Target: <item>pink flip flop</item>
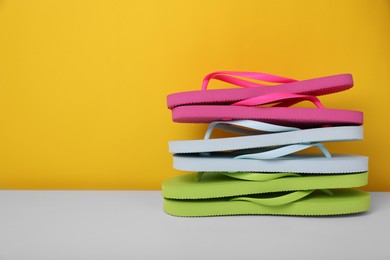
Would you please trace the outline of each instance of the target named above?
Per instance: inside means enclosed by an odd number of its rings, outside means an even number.
[[[168,109],[172,109],[179,106],[192,105],[222,105],[231,104],[238,101],[262,95],[278,92],[312,95],[317,96],[334,93],[346,90],[353,86],[353,82],[352,75],[348,74],[343,74],[305,80],[299,81],[292,79],[264,73],[253,72],[218,71],[209,74],[203,79],[202,90],[176,93],[167,96]],[[207,90],[208,83],[212,79],[216,79],[244,88],[234,89],[229,89]],[[277,83],[280,85],[265,85],[242,79],[259,80],[272,83]]]
[[[174,122],[187,123],[208,123],[221,120],[243,120],[243,119],[260,121],[268,123],[290,126],[305,127],[318,127],[326,125],[338,126],[347,125],[359,125],[363,124],[363,113],[359,111],[332,109],[325,109],[317,97],[311,96],[287,93],[271,93],[271,94],[259,96],[234,103],[231,105],[192,105],[176,107],[172,109],[172,117]],[[303,101],[308,100],[315,104],[317,108],[292,108],[287,106]],[[256,107],[262,105],[275,103],[279,103],[270,107]]]

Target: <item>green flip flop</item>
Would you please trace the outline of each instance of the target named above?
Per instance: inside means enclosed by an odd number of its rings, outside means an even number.
[[[294,173],[256,173],[208,172],[206,173],[190,174],[173,178],[164,182],[162,186],[162,193],[164,197],[164,209],[168,214],[185,217],[256,214],[277,215],[290,215],[313,216],[348,214],[363,212],[370,208],[370,195],[366,192],[347,188],[363,186],[367,184],[368,172],[339,175],[301,175]]]
[[[205,199],[237,196],[253,194],[287,191],[325,189],[333,189],[359,187],[366,185],[368,181],[368,172],[336,175],[301,175],[294,173],[256,173],[234,172],[204,172],[206,173],[190,174],[176,177],[163,182],[162,187],[162,193],[165,198],[174,199]]]
[[[366,192],[354,189],[338,189],[333,191],[328,190],[325,192],[318,190],[296,191],[280,196],[280,194],[269,193],[257,195],[253,195],[249,197],[239,197],[227,198],[186,200],[164,199],[164,209],[167,213],[175,216],[190,217],[215,216],[232,215],[285,215],[308,216],[321,216],[360,213],[368,210],[370,206],[370,195]]]

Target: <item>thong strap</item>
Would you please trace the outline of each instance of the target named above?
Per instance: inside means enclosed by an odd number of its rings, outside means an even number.
[[[209,139],[214,129],[217,128],[233,133],[250,135],[255,134],[259,134],[259,131],[264,132],[275,132],[273,133],[282,132],[286,132],[300,130],[299,128],[293,127],[289,127],[272,124],[251,120],[235,120],[231,121],[215,121],[210,123],[203,139]]]
[[[204,77],[202,85],[202,90],[206,90],[210,80],[213,79],[219,80],[231,84],[241,87],[248,88],[266,86],[270,85],[261,84],[246,80],[238,78],[238,77],[245,78],[251,80],[258,80],[266,82],[275,83],[289,83],[297,81],[297,80],[279,76],[265,73],[257,72],[249,72],[227,71],[217,71],[219,72],[214,72],[207,75]]]
[[[311,102],[318,108],[324,108],[324,107],[318,98],[314,96],[298,94],[280,92],[277,92],[265,95],[262,95],[236,102],[231,105],[236,106],[257,106],[269,104],[273,103],[277,103],[274,107],[288,107],[306,100]]]
[[[245,181],[265,182],[269,181],[286,177],[303,177],[299,174],[295,173],[264,173],[242,172],[219,172],[219,173],[232,178]],[[203,176],[206,172],[200,172],[195,175],[195,181],[201,181],[202,176]],[[215,172],[207,172],[207,175],[208,174],[215,174]]]
[[[316,190],[308,190],[304,191],[299,191],[288,193],[288,194],[277,197],[271,198],[264,198],[258,199],[260,198],[242,197],[238,197],[230,199],[230,201],[245,201],[264,206],[279,206],[288,204],[299,200],[313,193]],[[328,195],[333,195],[333,193],[329,190],[320,190],[322,191]]]
[[[324,154],[326,158],[331,158],[331,155],[324,145],[320,143],[313,143],[309,144],[298,144],[290,145],[278,148],[263,152],[257,153],[243,154],[235,157],[232,159],[258,159],[263,160],[274,159],[278,158],[300,151],[313,147],[317,147]]]
[[[232,178],[249,181],[264,182],[281,178],[288,177],[302,177],[302,176],[296,173],[262,173],[242,172],[225,172],[221,173]]]
[[[253,203],[258,205],[269,206],[278,206],[288,204],[294,202],[303,198],[309,195],[315,191],[313,190],[307,190],[305,191],[299,191],[288,193],[288,194],[272,198],[264,198],[258,199],[260,198],[242,197],[238,197],[230,199],[230,201],[245,201]]]

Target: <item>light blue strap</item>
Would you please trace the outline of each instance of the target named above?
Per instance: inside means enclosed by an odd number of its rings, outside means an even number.
[[[249,181],[264,182],[273,180],[288,177],[302,177],[302,176],[296,173],[263,173],[243,172],[223,172],[221,173],[232,178],[247,181]]]
[[[215,128],[219,128],[226,131],[239,134],[251,135],[255,134],[259,134],[259,131],[268,132],[284,132],[300,130],[299,128],[292,127],[288,127],[277,125],[262,122],[251,120],[235,120],[233,121],[215,121],[209,124],[208,128],[205,134],[204,139],[209,139],[212,133]]]
[[[309,144],[296,144],[274,149],[269,151],[257,153],[239,155],[239,156],[234,157],[234,159],[259,159],[264,160],[269,159],[273,159],[277,158],[297,152],[312,147],[316,147],[320,149],[325,156],[327,158],[331,158],[331,155],[324,145],[320,143],[313,143]]]
[[[264,182],[287,177],[302,177],[302,176],[296,173],[264,173],[244,172],[207,172],[207,174],[222,174],[229,177],[240,180],[247,181]],[[206,172],[200,172],[195,175],[195,181],[201,181],[202,178],[205,173]]]

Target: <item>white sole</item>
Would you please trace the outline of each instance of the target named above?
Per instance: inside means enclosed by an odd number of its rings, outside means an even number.
[[[172,141],[169,142],[169,153],[192,153],[211,152],[235,150],[265,147],[314,142],[327,142],[346,141],[363,140],[363,126],[341,126],[339,127],[332,127],[308,129],[295,131],[286,132],[244,136],[212,139]]]
[[[243,159],[233,159],[233,155],[199,155],[175,154],[173,157],[173,167],[179,170],[195,172],[218,172],[222,171],[229,172],[289,172],[313,174],[337,174],[363,172],[368,171],[368,157],[356,155],[334,155],[330,158],[326,158],[320,155],[291,155],[269,160]]]

